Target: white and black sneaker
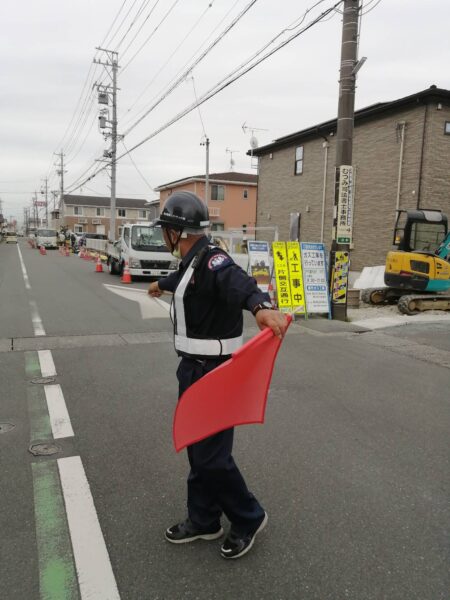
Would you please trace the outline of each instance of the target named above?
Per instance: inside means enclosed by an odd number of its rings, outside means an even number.
[[[220,526],[208,529],[200,529],[193,524],[191,520],[188,517],[186,520],[171,527],[166,530],[165,535],[166,540],[172,543],[178,544],[191,542],[198,539],[207,540],[215,540],[223,535],[223,528]]]
[[[254,543],[256,535],[262,531],[268,522],[268,516],[266,511],[259,527],[252,533],[244,536],[234,533],[231,529],[221,548],[221,556],[226,559],[236,559],[246,554],[252,547]]]

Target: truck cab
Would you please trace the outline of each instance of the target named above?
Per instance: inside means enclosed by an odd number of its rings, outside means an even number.
[[[108,265],[111,273],[121,273],[126,261],[132,276],[138,276],[159,278],[166,276],[178,268],[178,262],[170,253],[164,242],[161,226],[156,226],[150,222],[132,224],[125,224],[122,229],[120,239],[113,244],[109,244],[108,251]]]

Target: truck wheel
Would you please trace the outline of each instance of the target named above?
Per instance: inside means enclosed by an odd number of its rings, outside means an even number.
[[[116,265],[116,261],[112,260],[114,259],[109,259],[108,262],[108,269],[110,274],[113,275],[117,275],[118,273],[117,267]]]

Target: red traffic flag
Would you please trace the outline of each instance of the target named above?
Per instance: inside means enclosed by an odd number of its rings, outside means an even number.
[[[270,328],[266,328],[233,353],[231,358],[193,384],[183,393],[176,407],[173,424],[173,441],[177,452],[188,446],[214,434],[237,425],[263,423],[269,387],[276,357],[282,341],[275,336]],[[288,326],[293,318],[289,314]]]

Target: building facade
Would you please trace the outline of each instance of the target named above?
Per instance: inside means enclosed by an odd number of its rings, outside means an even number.
[[[109,237],[110,215],[110,197],[100,197],[76,195],[64,195],[59,220],[60,226],[65,227],[76,233],[95,233],[104,234]],[[149,203],[145,200],[126,198],[116,198],[116,229],[114,239],[119,238],[120,228],[125,222],[132,223],[147,221],[149,217],[149,210],[146,205]]]
[[[253,228],[256,224],[257,176],[252,174],[233,172],[209,174],[209,201],[208,206],[212,230],[217,231],[229,229],[240,229]],[[160,192],[160,206],[161,210],[169,196],[176,191],[190,191],[205,199],[205,175],[199,175],[185,178],[162,185],[155,189]]]
[[[351,249],[351,269],[358,271],[363,267],[384,264],[387,251],[392,247],[393,228],[397,209],[426,208],[440,209],[450,216],[450,91],[431,87],[425,90],[398,100],[376,104],[355,112],[355,123],[353,143],[353,162],[355,181],[353,233],[353,243]],[[300,213],[300,241],[323,241],[330,249],[334,198],[334,184],[336,141],[336,120],[334,119],[276,140],[272,143],[252,151],[259,159],[257,226],[278,224],[280,231],[280,239],[289,239],[290,213]]]

